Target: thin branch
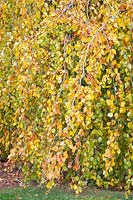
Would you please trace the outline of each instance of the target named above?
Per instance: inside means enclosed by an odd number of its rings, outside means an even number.
[[[95,39],[99,32],[103,31],[104,27],[107,25],[108,21],[104,22],[106,23],[103,23],[101,27],[99,28],[98,29],[93,36],[90,41],[87,45],[86,52],[85,50],[85,55],[82,66],[82,74],[80,79],[79,80],[79,85],[77,91],[74,96],[72,101],[71,108],[71,112],[69,116],[66,129],[68,129],[70,125],[71,113],[72,115],[73,109],[72,109],[74,106],[76,97],[78,93],[81,86],[82,80],[85,76],[85,67],[88,54],[89,49]],[[115,15],[109,17],[114,20],[115,20],[115,19],[120,12],[121,14],[121,12],[119,9],[115,14]]]
[[[131,49],[132,47],[133,42],[132,39],[133,25],[133,16],[132,14],[130,22],[130,26],[131,40]],[[131,89],[133,90],[133,77],[132,73],[133,69],[133,57],[131,61],[131,67],[132,65],[130,76],[131,86],[132,88]],[[133,14],[133,1],[131,0],[131,4],[132,12]],[[133,94],[132,96],[132,102],[133,100]],[[131,50],[132,52],[132,49]]]
[[[86,15],[89,20],[89,14],[88,16],[89,8],[91,0],[87,0],[86,11]]]
[[[64,83],[66,76],[67,72],[66,67],[66,49],[67,39],[67,35],[65,35],[64,42],[63,51],[64,49],[64,60],[65,58],[64,62],[64,66],[63,64],[65,74],[63,80],[62,81],[62,85]]]
[[[75,1],[71,0],[62,11],[60,15],[58,16],[60,17],[68,10],[74,7],[74,2]]]

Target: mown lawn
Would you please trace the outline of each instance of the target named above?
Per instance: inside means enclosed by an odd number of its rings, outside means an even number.
[[[50,193],[48,194],[45,193],[44,189],[38,188],[29,188],[25,189],[18,188],[14,189],[0,189],[0,200],[124,200],[124,193],[105,190],[101,190],[94,188],[86,189],[81,195],[77,196],[73,193],[68,190],[69,189],[62,189],[56,188],[52,189]],[[129,196],[129,200],[133,200],[133,194]]]

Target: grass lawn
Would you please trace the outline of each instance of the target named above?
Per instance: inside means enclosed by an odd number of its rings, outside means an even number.
[[[124,193],[105,190],[101,190],[94,188],[86,189],[83,193],[78,196],[71,192],[67,189],[62,189],[56,188],[52,189],[50,193],[49,194],[45,194],[45,190],[40,188],[29,188],[25,189],[17,188],[15,189],[0,189],[0,200],[124,200]],[[133,194],[129,196],[129,200],[133,200]]]

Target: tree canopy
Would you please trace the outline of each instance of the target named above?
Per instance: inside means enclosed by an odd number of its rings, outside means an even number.
[[[45,184],[49,189],[58,182],[68,182],[77,194],[82,191],[82,187],[92,180],[100,187],[110,187],[114,186],[120,189],[124,188],[128,193],[133,184],[133,78],[132,55],[132,0],[123,1],[119,0],[38,0],[1,0],[0,9],[0,123],[0,131],[1,153],[3,157],[9,154],[8,158],[13,162],[17,162],[21,165],[26,181],[35,180]]]

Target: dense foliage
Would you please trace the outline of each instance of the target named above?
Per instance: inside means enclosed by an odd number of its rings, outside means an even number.
[[[77,193],[81,192],[82,187],[93,180],[98,186],[103,187],[114,186],[128,190],[133,186],[133,77],[131,40],[132,42],[132,0],[123,1],[111,0],[70,0],[18,0],[1,0],[0,9],[0,123],[0,137],[2,158],[5,158],[9,153],[9,159],[13,162],[17,162],[22,168],[26,181],[37,180],[42,183],[46,183],[48,190],[58,182],[68,182]]]

